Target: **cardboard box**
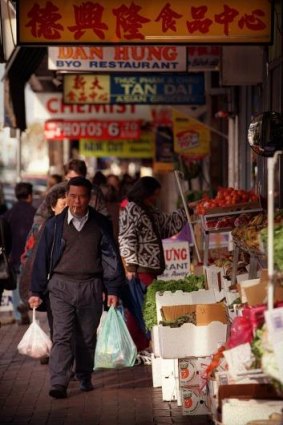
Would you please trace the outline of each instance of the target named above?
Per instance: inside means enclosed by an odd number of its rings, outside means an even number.
[[[160,387],[162,386],[161,373],[161,360],[163,360],[159,357],[156,357],[152,352],[151,357],[151,361],[152,375],[153,387],[155,388]]]
[[[209,289],[214,289],[220,291],[221,291],[222,287],[223,287],[222,283],[224,272],[223,268],[212,265],[210,266],[204,266],[205,275],[207,287]]]
[[[153,352],[156,357],[160,357],[160,346],[159,339],[158,326],[156,325],[154,325],[151,331],[151,335],[152,349]]]
[[[161,292],[157,292],[156,295],[157,324],[162,320],[161,308],[164,306],[189,305],[204,304],[213,304],[219,302],[224,295],[213,289],[209,290],[201,289],[201,290],[190,292],[184,292],[180,290],[173,292],[167,291]]]
[[[243,296],[245,297],[246,301],[250,306],[254,306],[260,304],[267,303],[267,293],[268,277],[268,273],[267,269],[262,269],[260,278],[258,279],[249,280],[245,281],[243,288]],[[283,301],[283,287],[276,285],[274,293],[274,302]]]
[[[255,399],[247,400],[231,399],[227,399],[223,401],[222,418],[222,425],[245,425],[249,422],[255,420],[259,420],[268,419],[271,414],[275,413],[281,413],[283,404],[283,402],[266,399],[268,400],[253,400]]]
[[[180,387],[187,386],[200,386],[203,382],[202,375],[204,371],[211,361],[211,357],[203,357],[199,358],[191,357],[187,357],[189,358],[179,359],[178,363],[179,369],[179,383]]]
[[[218,395],[219,403],[219,407],[221,411],[223,400],[231,398],[235,399],[244,400],[254,399],[259,400],[281,400],[281,408],[283,408],[283,398],[279,396],[274,387],[270,384],[237,384],[219,385]]]
[[[161,307],[161,313],[164,320],[174,321],[179,317],[188,314],[195,314],[196,325],[201,326],[206,325],[214,321],[217,321],[226,324],[228,321],[228,314],[224,303],[218,303],[214,304],[207,304],[187,305],[165,306]]]
[[[178,359],[165,359],[161,358],[161,375],[162,397],[163,401],[177,401],[178,406],[181,406],[181,397],[179,384],[178,367]]]
[[[182,415],[208,415],[210,412],[208,405],[207,395],[201,392],[198,387],[188,387],[182,387],[181,389]]]

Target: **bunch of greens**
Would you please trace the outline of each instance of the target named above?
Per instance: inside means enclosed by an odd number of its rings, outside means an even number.
[[[274,227],[274,260],[276,267],[279,271],[283,271],[283,227],[282,225],[278,225]],[[267,252],[267,244],[268,230],[269,229],[265,228],[260,231],[262,241],[264,246]]]
[[[151,330],[153,326],[157,324],[157,317],[155,296],[157,292],[162,292],[166,291],[175,292],[178,290],[181,290],[185,292],[190,292],[199,290],[204,288],[205,279],[203,275],[201,276],[192,275],[188,275],[184,277],[184,279],[164,281],[165,280],[156,280],[148,287],[147,292],[145,296],[143,307],[143,315],[146,327],[149,330]]]

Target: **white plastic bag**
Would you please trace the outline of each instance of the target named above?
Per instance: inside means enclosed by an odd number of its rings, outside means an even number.
[[[35,309],[33,309],[33,317],[32,322],[27,330],[23,336],[17,347],[20,354],[26,355],[37,359],[43,357],[48,357],[52,346],[52,342],[48,335],[43,331],[38,322],[35,318]]]
[[[111,306],[108,312],[103,315],[100,323],[95,353],[94,365],[94,369],[107,368],[113,368],[130,367],[134,365],[137,354],[137,349],[130,335],[120,311]]]

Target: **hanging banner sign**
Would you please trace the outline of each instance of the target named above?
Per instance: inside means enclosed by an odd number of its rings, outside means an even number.
[[[181,104],[200,105],[205,103],[204,84],[204,73],[161,75],[156,76],[148,74],[129,76],[121,74],[117,75],[72,74],[68,74],[64,75],[63,93],[65,104],[87,104],[91,103],[102,104],[114,104],[118,103],[133,104]]]
[[[100,121],[96,120],[80,121],[56,120],[50,120],[45,122],[45,126],[44,131],[46,139],[52,140],[53,139],[59,140],[67,138],[67,139],[94,138],[98,140],[107,140],[109,139],[116,140],[128,138],[133,139],[138,139],[140,135],[140,121]]]
[[[179,111],[173,110],[173,118],[174,140],[174,150],[176,153],[183,154],[191,158],[198,159],[204,158],[206,156],[210,153],[210,132],[208,128],[201,122],[187,115],[182,114]]]
[[[103,141],[80,139],[80,155],[87,157],[110,157],[129,158],[152,159],[154,155],[154,143],[153,134],[149,132],[143,132],[138,140],[123,140],[115,141],[111,140]]]
[[[184,46],[145,46],[131,46],[78,46],[48,47],[48,67],[50,70],[73,71],[85,71],[94,72],[98,71],[105,72],[149,72],[183,72],[187,71],[187,48]]]
[[[173,44],[203,43],[207,44],[228,43],[238,44],[249,43],[271,43],[272,27],[272,0],[222,0],[212,1],[194,0],[193,4],[182,0],[175,0],[171,3],[166,0],[106,0],[87,1],[83,0],[20,0],[16,2],[17,20],[17,45],[28,45],[43,44],[47,45],[70,44],[119,44],[140,43],[154,44],[158,43]]]

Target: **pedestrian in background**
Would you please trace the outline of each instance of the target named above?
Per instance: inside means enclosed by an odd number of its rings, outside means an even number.
[[[96,341],[96,334],[103,308],[103,298],[104,284],[107,290],[107,306],[117,306],[119,291],[125,280],[124,272],[118,248],[113,238],[108,219],[89,206],[91,198],[92,186],[91,182],[83,177],[70,178],[67,187],[67,198],[68,208],[64,209],[62,213],[48,220],[43,231],[43,235],[40,239],[33,269],[31,287],[32,295],[29,300],[31,308],[39,306],[48,289],[53,318],[53,343],[49,362],[51,387],[49,393],[52,398],[65,398],[67,394],[67,389],[72,373],[73,357],[73,335],[76,337],[75,371],[82,391],[91,391],[93,387],[91,377],[94,365],[94,356]]]
[[[24,250],[26,239],[29,232],[32,226],[36,209],[32,206],[33,198],[33,187],[31,183],[25,182],[16,183],[15,190],[15,194],[17,201],[11,209],[6,212],[3,216],[9,225],[11,234],[11,250],[9,260],[14,271],[17,277],[17,287],[12,293],[13,312],[16,320],[19,325],[29,324],[30,320],[27,312],[25,311],[21,313],[22,302],[19,293],[19,282],[20,274],[21,256]]]
[[[128,201],[127,205],[121,209],[119,225],[119,244],[120,252],[125,268],[126,274],[129,284],[128,288],[133,290],[132,285],[138,285],[138,292],[132,291],[141,295],[146,293],[146,289],[165,269],[165,263],[162,240],[178,233],[183,227],[187,221],[185,210],[183,208],[176,210],[169,214],[161,211],[155,206],[161,193],[161,184],[153,177],[146,176],[139,179],[130,190],[127,197]],[[144,324],[139,323],[143,312],[133,310],[129,304],[127,324],[134,341],[137,346],[139,352],[149,348],[149,337],[144,330]],[[137,302],[142,305],[143,298]]]
[[[0,217],[0,225],[1,229],[0,233],[1,235],[1,241],[3,244],[3,246],[1,246],[2,249],[3,247],[8,258],[11,250],[11,239],[10,228],[8,224],[4,218],[2,217]],[[0,279],[0,306],[1,306],[3,291],[4,293],[4,288]],[[3,236],[3,241],[2,238],[2,234]],[[1,327],[1,323],[0,321],[0,325]]]
[[[46,196],[45,205],[47,209],[47,213],[43,216],[41,216],[40,220],[35,219],[31,229],[26,240],[24,251],[21,257],[21,268],[19,282],[19,290],[21,299],[24,304],[22,310],[24,309],[29,310],[28,300],[30,295],[29,290],[31,282],[32,271],[39,240],[43,232],[47,220],[55,215],[61,213],[67,204],[66,196],[67,182],[61,182],[63,183],[56,184],[50,188]],[[46,311],[47,315],[50,332],[50,336],[52,341],[53,329],[53,321],[48,294],[45,294],[43,301],[40,307],[40,311]],[[47,363],[47,360],[43,359],[41,361],[42,364]],[[35,217],[39,214],[37,211]]]

